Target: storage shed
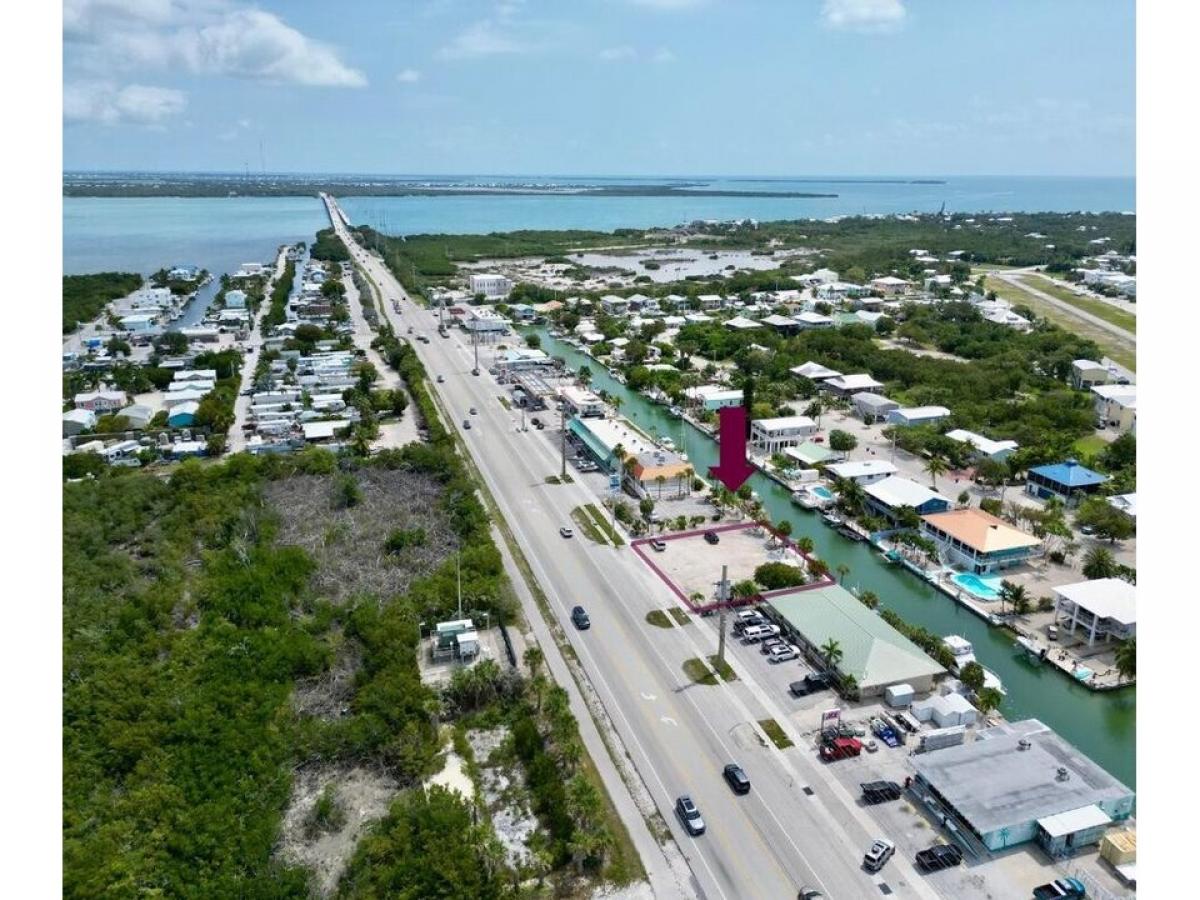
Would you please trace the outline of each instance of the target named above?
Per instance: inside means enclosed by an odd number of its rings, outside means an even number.
[[[894,708],[906,708],[912,701],[915,693],[913,687],[907,683],[900,683],[888,687],[885,692],[885,698],[888,705]]]

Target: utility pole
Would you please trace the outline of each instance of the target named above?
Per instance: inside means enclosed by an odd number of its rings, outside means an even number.
[[[463,615],[462,608],[461,574],[460,557],[460,551],[456,551],[456,573],[457,591],[458,613],[458,619],[461,620]]]
[[[478,375],[478,331],[473,331],[474,363],[474,367],[473,374]]]
[[[560,421],[560,436],[561,458],[561,478],[566,479],[566,440],[565,417],[565,401],[560,399],[559,403]]]
[[[717,659],[719,668],[723,669],[725,662],[726,625],[727,604],[729,587],[727,576],[727,566],[723,564],[721,580],[718,585],[719,619],[718,625],[719,631],[719,642]]]

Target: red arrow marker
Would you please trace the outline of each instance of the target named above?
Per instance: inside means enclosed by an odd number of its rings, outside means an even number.
[[[746,432],[746,408],[740,405],[719,408],[718,412],[719,420],[719,444],[720,460],[718,465],[710,467],[710,474],[721,481],[728,490],[735,491],[754,473],[754,467],[748,463],[746,456],[747,437]]]

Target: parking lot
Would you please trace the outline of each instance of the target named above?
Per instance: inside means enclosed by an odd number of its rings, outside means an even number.
[[[720,580],[722,566],[727,566],[730,584],[753,579],[755,570],[766,562],[781,562],[800,567],[804,566],[804,559],[795,549],[782,545],[766,530],[749,523],[728,525],[662,536],[666,549],[646,557],[661,579],[667,582],[678,596],[691,599],[698,593],[705,603],[716,599],[717,584]],[[704,538],[707,531],[717,534],[718,543],[712,544]]]

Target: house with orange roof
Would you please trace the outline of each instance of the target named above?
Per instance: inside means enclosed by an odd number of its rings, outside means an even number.
[[[1021,564],[1041,554],[1043,547],[1040,539],[1021,530],[994,515],[977,508],[963,508],[922,516],[922,529],[925,535],[934,541],[950,563],[978,575]]]

